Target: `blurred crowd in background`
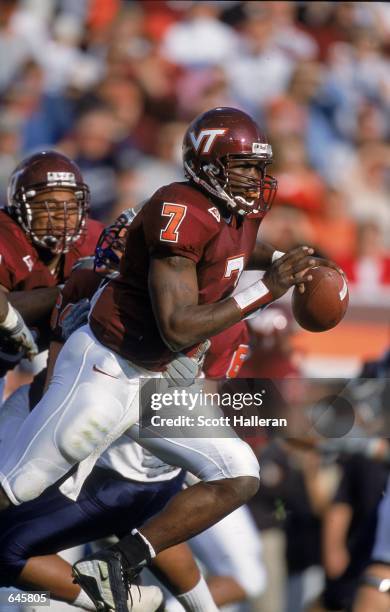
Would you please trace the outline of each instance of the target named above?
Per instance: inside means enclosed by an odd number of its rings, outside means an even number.
[[[264,222],[261,235],[283,250],[302,242],[316,246],[318,250],[339,261],[364,299],[376,301],[383,288],[390,288],[390,156],[389,137],[390,67],[390,6],[379,2],[326,2],[154,1],[136,2],[113,0],[0,0],[0,190],[1,200],[5,202],[7,178],[20,157],[45,147],[56,147],[77,160],[92,191],[92,216],[109,222],[120,210],[148,197],[158,186],[181,178],[181,139],[187,124],[199,113],[216,105],[236,106],[252,114],[265,129],[274,149],[273,171],[280,183],[274,211]]]
[[[0,0],[0,199],[5,204],[8,178],[20,158],[47,147],[60,149],[77,161],[92,192],[92,217],[109,222],[124,208],[134,206],[163,184],[182,179],[181,142],[186,126],[197,114],[217,105],[238,107],[250,113],[263,126],[274,149],[273,172],[280,184],[273,210],[263,222],[260,235],[283,251],[299,244],[309,244],[344,267],[355,296],[368,303],[387,305],[390,292],[390,5],[383,2],[262,2],[218,1],[20,0]],[[293,612],[349,609],[360,572],[367,561],[374,534],[375,517],[389,465],[362,457],[335,461],[337,451],[322,454],[310,446],[294,447],[279,441],[255,446],[262,457],[262,486],[251,507],[262,537],[265,564],[269,570],[268,593],[251,606],[257,612]],[[291,344],[291,321],[284,311],[275,307],[249,323],[252,333],[252,358],[243,368],[241,376],[285,377],[300,373]],[[371,433],[372,421],[380,433],[375,414],[360,426]],[[325,587],[322,603],[312,603]]]

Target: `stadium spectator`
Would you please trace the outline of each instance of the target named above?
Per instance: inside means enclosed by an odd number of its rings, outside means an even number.
[[[240,27],[241,43],[240,52],[235,54],[231,61],[226,64],[226,69],[230,82],[233,94],[243,106],[254,112],[259,112],[260,107],[276,96],[282,95],[286,88],[295,64],[294,60],[277,45],[274,37],[275,27],[269,5],[273,3],[246,3],[245,8],[245,18]]]
[[[390,166],[390,148],[388,144],[382,143],[366,143],[359,147],[355,159],[351,160],[351,164],[345,166],[345,171],[340,178],[339,188],[346,196],[352,217],[357,221],[375,221],[383,228],[386,244],[389,245],[390,225],[389,194],[388,178]]]
[[[119,127],[114,114],[110,109],[100,106],[87,111],[79,117],[72,132],[62,141],[61,146],[69,155],[73,157],[81,169],[91,189],[91,216],[102,221],[108,218],[116,200],[116,173],[119,163],[119,153],[117,147],[120,136]]]
[[[275,205],[271,215],[263,221],[261,229],[261,235],[268,241],[277,243],[282,250],[284,251],[300,244],[314,244],[315,237],[312,225],[309,220],[306,212],[287,201],[286,203]]]
[[[326,191],[324,202],[323,213],[311,219],[311,223],[314,233],[313,242],[319,249],[340,262],[345,260],[356,248],[356,240],[357,236],[356,225],[350,215],[345,195],[339,191],[331,188]],[[339,263],[343,269],[343,264]]]
[[[154,155],[145,156],[141,156],[135,161],[131,171],[133,179],[133,197],[135,202],[143,201],[162,184],[174,181],[180,181],[182,178],[181,161],[181,144],[183,136],[185,132],[185,124],[178,122],[167,123],[167,121],[159,130],[156,138]]]
[[[6,112],[0,118],[0,200],[3,204],[6,200],[6,195],[8,179],[17,163],[18,158],[21,147],[21,138],[20,129],[21,119],[17,114]]]
[[[365,300],[376,300],[378,296],[378,291],[385,287],[390,288],[390,257],[384,246],[384,232],[380,225],[374,221],[367,221],[360,224],[358,228],[358,237],[356,249],[354,254],[343,258],[339,258],[340,265],[342,266],[354,290]]]
[[[357,589],[360,576],[368,564],[374,540],[377,516],[377,509],[385,488],[389,470],[387,464],[358,455],[354,455],[343,460],[343,475],[339,486],[332,503],[327,510],[324,517],[323,546],[323,560],[327,578],[322,600],[324,610],[350,609]]]
[[[297,134],[290,134],[278,139],[273,142],[273,146],[275,151],[276,162],[274,169],[278,176],[278,192],[276,202],[294,204],[298,207],[306,211],[311,219],[323,213],[325,192],[325,184],[322,178],[310,165],[308,161],[304,143],[302,137]]]
[[[233,30],[221,22],[218,18],[221,10],[219,2],[205,1],[207,2],[195,2],[191,3],[184,19],[169,28],[165,35],[162,48],[164,56],[177,64],[188,67],[195,67],[215,65],[224,65],[237,50],[237,38]]]

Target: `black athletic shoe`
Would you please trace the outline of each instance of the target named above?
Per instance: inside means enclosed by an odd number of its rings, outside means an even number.
[[[133,582],[139,571],[130,568],[121,552],[117,550],[106,549],[77,561],[73,566],[73,575],[76,581],[92,600],[98,610],[104,612],[114,611],[119,612],[156,612],[160,607],[163,601],[163,595],[160,589],[154,586],[139,586]]]

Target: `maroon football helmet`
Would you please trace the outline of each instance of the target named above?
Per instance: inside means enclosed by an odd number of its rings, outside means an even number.
[[[277,180],[266,174],[266,166],[272,162],[272,149],[256,123],[244,112],[234,108],[218,107],[202,114],[193,121],[185,133],[183,144],[183,160],[185,175],[213,195],[221,199],[237,214],[259,213],[264,215],[270,208],[276,193]],[[231,161],[241,160],[258,162],[261,170],[261,180],[243,176],[231,167]],[[232,182],[236,185],[240,185],[240,192],[236,194]]]
[[[8,211],[21,226],[26,234],[35,245],[50,250],[53,254],[64,253],[68,251],[72,244],[76,242],[84,230],[89,206],[89,187],[84,183],[79,167],[66,156],[56,151],[44,151],[35,154],[22,161],[12,173],[8,188]],[[73,193],[75,203],[70,205],[66,202],[54,202],[49,201],[33,202],[36,195],[57,189],[63,191],[69,191]],[[34,230],[33,225],[34,214],[43,211],[47,214],[47,224],[42,229]],[[60,223],[56,222],[55,218],[61,218]]]

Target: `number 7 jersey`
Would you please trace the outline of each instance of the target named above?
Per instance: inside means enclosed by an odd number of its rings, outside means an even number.
[[[218,208],[213,200],[188,182],[170,184],[159,189],[145,204],[129,228],[125,252],[122,258],[120,276],[109,282],[99,295],[90,316],[90,323],[92,330],[100,342],[134,363],[150,370],[162,370],[174,355],[161,338],[154,315],[148,288],[148,275],[151,258],[178,256],[189,258],[196,264],[199,290],[199,305],[214,303],[227,297],[231,294],[253,250],[262,216],[253,215],[249,218],[223,217],[224,208]]]

